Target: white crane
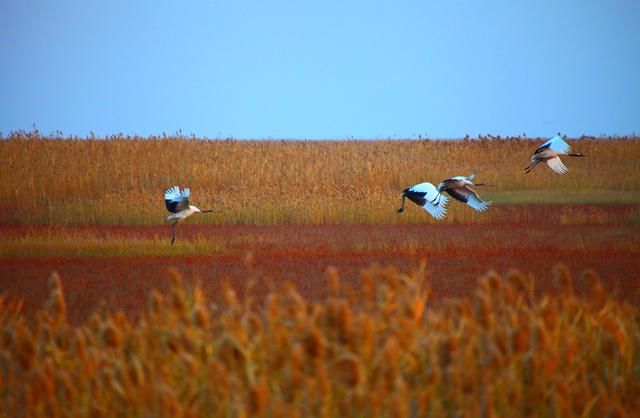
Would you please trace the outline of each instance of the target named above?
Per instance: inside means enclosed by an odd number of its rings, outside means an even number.
[[[544,161],[553,171],[559,174],[567,174],[568,169],[563,163],[560,158],[560,155],[565,155],[575,157],[581,157],[585,155],[579,152],[570,152],[570,145],[564,141],[560,135],[557,135],[552,138],[536,149],[531,158],[531,164],[524,169],[526,174],[530,173],[537,164]]]
[[[469,186],[485,186],[490,184],[482,183],[473,183],[472,181],[476,174],[472,174],[466,177],[461,176],[452,177],[444,180],[437,186],[437,190],[440,194],[444,192],[448,193],[453,198],[466,204],[478,212],[484,212],[492,202],[483,201],[475,191]]]
[[[430,215],[439,220],[443,218],[446,214],[447,197],[441,195],[434,185],[425,181],[424,183],[417,184],[403,190],[401,197],[402,198],[401,207],[396,211],[401,214],[404,210],[405,197],[407,198],[419,206],[423,207]]]
[[[167,209],[172,214],[167,217],[167,221],[174,221],[172,227],[172,237],[171,244],[174,244],[176,237],[176,225],[183,220],[195,213],[202,213],[213,212],[213,210],[201,210],[195,206],[189,204],[189,200],[190,192],[189,188],[185,188],[181,191],[178,186],[173,186],[165,191],[164,196],[165,202]]]

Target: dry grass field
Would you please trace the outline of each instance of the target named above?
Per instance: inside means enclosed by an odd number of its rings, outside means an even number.
[[[496,184],[481,191],[481,195],[497,204],[517,204],[640,203],[640,178],[637,174],[640,157],[640,140],[634,138],[612,139],[585,139],[569,142],[588,156],[584,158],[567,160],[570,175],[558,176],[542,165],[529,175],[522,175],[531,154],[544,140],[521,139],[440,141],[205,141],[181,138],[151,139],[66,140],[22,136],[0,141],[0,165],[2,172],[0,191],[0,224],[161,224],[166,216],[162,196],[165,189],[173,184],[191,187],[193,204],[199,207],[217,209],[221,212],[189,221],[220,224],[342,223],[436,223],[418,211],[407,212],[400,218],[395,213],[401,189],[426,180],[435,183],[452,176],[476,173],[478,181]],[[452,204],[445,222],[483,222],[497,219],[493,210],[479,216],[467,207]]]
[[[640,138],[584,138],[568,142],[588,157],[566,160],[570,173],[562,177],[541,166],[524,176],[531,152],[544,141],[519,138],[448,141],[275,141],[199,140],[186,137],[66,139],[21,132],[0,141],[0,417],[287,417],[634,417],[640,406],[640,220]],[[412,184],[472,173],[493,186],[477,189],[493,205],[482,215],[453,200],[446,218],[438,222],[412,203],[403,214],[396,213],[401,190]],[[172,247],[162,194],[172,184],[191,187],[193,204],[219,212],[192,217],[178,227],[178,240]]]

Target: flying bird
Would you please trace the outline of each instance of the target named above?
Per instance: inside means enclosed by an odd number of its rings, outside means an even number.
[[[453,198],[466,204],[479,212],[485,211],[492,202],[483,201],[475,191],[469,186],[485,186],[490,184],[484,183],[473,183],[472,181],[476,174],[472,174],[466,177],[462,176],[458,176],[446,179],[437,186],[438,193],[446,192]]]
[[[402,198],[401,207],[396,211],[401,214],[404,210],[405,197],[406,198],[425,209],[430,215],[439,220],[443,218],[446,214],[447,197],[441,195],[433,184],[426,182],[417,184],[403,190],[401,197]]]
[[[173,186],[165,191],[164,196],[165,202],[167,209],[172,214],[167,217],[167,221],[174,221],[172,227],[172,237],[171,244],[174,244],[176,237],[176,225],[183,220],[195,213],[202,213],[213,212],[213,210],[201,210],[195,206],[189,204],[189,200],[190,192],[189,188],[185,188],[181,191],[178,186]]]
[[[570,145],[564,141],[560,135],[557,135],[550,139],[537,149],[536,149],[531,158],[531,164],[524,169],[526,174],[530,173],[537,164],[544,161],[553,171],[559,174],[566,174],[569,170],[563,163],[560,158],[561,155],[565,155],[575,157],[581,157],[585,155],[579,152],[570,152]]]

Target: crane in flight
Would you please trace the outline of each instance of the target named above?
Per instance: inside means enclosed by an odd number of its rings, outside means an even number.
[[[452,177],[444,180],[437,186],[437,190],[440,195],[444,192],[448,193],[453,198],[466,204],[478,212],[484,212],[492,202],[483,201],[475,190],[474,190],[469,186],[487,186],[490,184],[484,183],[473,183],[472,181],[476,174],[472,174],[466,177],[460,176]]]
[[[401,214],[404,210],[405,198],[407,198],[411,201],[420,206],[436,219],[441,220],[446,214],[446,205],[448,200],[446,196],[441,196],[439,192],[433,184],[427,182],[423,182],[409,187],[403,190],[401,197],[401,207],[396,211]]]
[[[173,221],[172,228],[172,237],[171,244],[174,244],[176,237],[176,227],[178,223],[195,213],[204,213],[213,212],[213,210],[201,210],[195,206],[189,204],[190,191],[188,187],[182,190],[177,186],[173,186],[165,191],[164,196],[166,207],[171,214],[165,219],[168,221]]]
[[[581,157],[586,156],[579,152],[570,152],[570,145],[562,139],[561,135],[557,135],[547,141],[535,150],[531,158],[531,164],[524,169],[526,174],[530,173],[539,162],[544,162],[548,165],[550,169],[559,174],[567,174],[568,169],[563,163],[560,158],[561,155],[565,155],[573,157]]]

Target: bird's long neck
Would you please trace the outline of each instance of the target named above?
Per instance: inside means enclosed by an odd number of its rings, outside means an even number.
[[[397,210],[398,213],[402,213],[404,211],[405,199],[406,196],[405,193],[402,193],[401,198],[401,207],[398,209]]]

